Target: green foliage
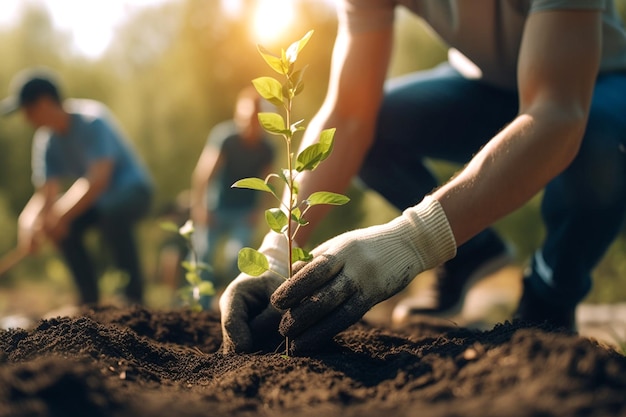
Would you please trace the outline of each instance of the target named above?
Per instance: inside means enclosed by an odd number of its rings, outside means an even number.
[[[190,260],[181,262],[181,265],[185,271],[185,278],[188,284],[179,290],[179,295],[183,301],[187,303],[193,310],[198,311],[203,310],[200,302],[201,296],[210,296],[215,294],[214,286],[211,282],[202,280],[200,275],[203,270],[211,270],[210,266],[204,263],[198,261],[197,254],[193,245],[192,237],[194,230],[192,221],[188,220],[180,229],[177,225],[171,222],[165,222],[161,223],[161,229],[179,234],[185,240],[192,258]]]
[[[309,31],[299,40],[291,44],[286,50],[282,49],[280,55],[275,55],[260,45],[258,51],[269,67],[286,79],[283,83],[272,77],[267,76],[256,78],[252,82],[258,93],[265,99],[283,111],[284,115],[271,112],[258,113],[258,121],[267,133],[283,137],[286,145],[287,167],[277,174],[270,174],[266,179],[248,178],[237,181],[232,187],[245,188],[271,193],[279,203],[279,207],[271,208],[265,211],[265,219],[268,226],[272,231],[283,235],[288,243],[288,251],[286,255],[289,267],[288,279],[292,274],[291,266],[294,262],[311,260],[312,256],[305,250],[294,246],[294,240],[301,227],[307,225],[305,214],[313,206],[322,204],[333,205],[342,205],[348,202],[349,198],[340,194],[322,191],[315,192],[301,201],[298,197],[299,189],[297,179],[300,173],[313,170],[332,153],[335,128],[327,129],[321,132],[318,142],[307,147],[294,157],[292,151],[292,145],[295,133],[304,131],[303,119],[292,123],[292,101],[304,88],[303,78],[304,70],[295,70],[294,65],[300,53],[311,38],[313,31]],[[241,271],[253,276],[258,276],[270,269],[266,256],[252,248],[244,248],[239,253],[238,266]],[[288,189],[289,197],[285,202],[277,195],[275,186],[268,181],[275,180]]]
[[[67,97],[93,98],[102,101],[109,106],[153,175],[157,189],[155,208],[170,202],[188,185],[194,161],[204,145],[208,131],[215,124],[232,116],[232,105],[241,86],[267,69],[265,59],[251,60],[256,47],[249,37],[249,12],[235,17],[225,16],[220,9],[220,3],[203,0],[181,0],[132,12],[117,29],[113,43],[105,55],[95,61],[87,60],[73,52],[70,35],[55,28],[46,9],[37,2],[29,2],[23,13],[0,30],[0,98],[5,97],[10,80],[17,71],[30,65],[46,65],[58,71]],[[17,114],[0,120],[0,186],[3,196],[2,211],[3,248],[14,247],[17,216],[33,191],[30,175],[31,127]],[[336,28],[336,15],[332,6],[324,7],[319,2],[295,2],[299,27],[315,28],[315,42],[310,42],[297,53],[300,60],[306,56],[311,69],[297,69],[290,75],[296,86],[294,94],[300,94],[304,87],[302,80],[306,72],[306,91],[294,110],[307,120],[317,110],[325,95]],[[417,17],[401,8],[398,12],[389,77],[431,67],[446,59],[447,49]],[[312,233],[309,244],[315,245],[340,232],[389,220],[396,213],[375,192],[355,190],[349,194],[352,203],[332,210]],[[624,229],[594,274],[595,284],[587,302],[613,302],[626,300],[626,262],[624,256],[626,233]],[[543,236],[539,213],[539,199],[534,199],[522,209],[500,222],[499,231],[516,245],[520,263],[525,263],[532,250],[540,244]],[[149,285],[154,284],[155,268],[161,236],[157,219],[153,216],[140,226],[140,248]],[[51,249],[17,266],[13,272],[16,277],[42,280],[49,275],[45,266],[58,259]],[[281,100],[287,95],[273,85],[265,96],[273,105],[282,106],[272,95]],[[626,19],[626,0],[617,0],[616,5]],[[288,177],[286,170],[278,174],[284,183]],[[270,75],[279,74],[272,69]]]
[[[254,249],[250,248],[242,248],[239,253],[238,260],[238,267],[243,271],[249,275],[254,276],[259,276],[265,272],[269,270],[269,264],[267,258],[262,254]]]

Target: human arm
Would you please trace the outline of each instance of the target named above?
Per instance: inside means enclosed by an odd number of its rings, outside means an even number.
[[[26,253],[32,254],[36,252],[45,239],[45,233],[44,226],[46,215],[57,197],[60,187],[56,180],[49,180],[36,190],[22,210],[18,218],[18,246]]]
[[[350,32],[345,25],[340,25],[332,56],[331,69],[327,94],[320,110],[311,121],[304,135],[300,150],[318,141],[322,129],[336,128],[334,146],[331,155],[313,171],[305,171],[298,177],[299,189],[298,195],[303,199],[317,191],[329,191],[339,193],[345,193],[351,181],[358,172],[374,138],[374,132],[377,115],[383,95],[383,87],[391,54],[393,34],[391,28],[384,28],[374,31]],[[299,230],[296,239],[299,246],[304,246],[329,209],[327,205],[319,205],[307,210],[306,220],[310,224]]]
[[[215,175],[223,164],[223,157],[219,148],[209,145],[205,146],[193,171],[191,183],[191,217],[195,225],[207,226],[209,221],[209,215],[205,196],[208,187]]]
[[[69,224],[76,218],[93,206],[98,197],[107,189],[112,175],[114,164],[113,160],[107,158],[103,158],[92,162],[87,172],[84,176],[77,179],[52,205],[46,215],[45,223],[46,233],[53,241],[58,241],[64,238],[68,230]]]
[[[498,219],[521,206],[571,163],[579,148],[586,125],[594,84],[599,65],[601,46],[601,19],[599,11],[550,11],[534,13],[528,19],[522,42],[518,64],[518,86],[520,94],[520,109],[517,117],[476,155],[461,173],[433,194],[440,202],[446,213],[455,237],[459,245]]]
[[[341,193],[346,189],[352,177],[356,174],[373,139],[374,124],[382,95],[382,91],[391,49],[392,29],[352,34],[344,27],[340,26],[334,48],[328,92],[321,109],[309,124],[301,145],[301,149],[317,141],[322,130],[331,127],[336,128],[334,149],[330,157],[316,168],[315,175],[305,172],[298,177],[299,195],[303,197],[321,190]],[[269,271],[259,277],[252,277],[242,274],[229,285],[220,300],[224,341],[222,348],[223,352],[248,351],[252,349],[254,340],[255,317],[264,316],[277,327],[281,314],[269,304],[270,296],[284,280]],[[267,256],[271,265],[286,276],[287,266],[284,259],[287,247],[283,237],[272,232],[265,237],[259,250]],[[308,238],[309,232],[321,219],[326,211],[316,206],[307,212],[308,227],[300,229],[297,238],[299,245],[303,245]]]
[[[553,11],[533,13],[528,19],[519,58],[520,111],[518,116],[480,151],[460,174],[432,195],[442,205],[439,214],[444,216],[454,237],[452,241],[459,245],[501,217],[519,207],[566,167],[576,155],[585,127],[594,83],[598,69],[601,45],[599,11]],[[333,335],[355,322],[375,303],[390,296],[403,287],[402,272],[408,267],[411,275],[422,270],[425,263],[418,262],[422,257],[437,254],[434,249],[416,245],[415,264],[404,265],[402,259],[409,255],[410,244],[398,245],[394,254],[389,254],[395,262],[386,262],[387,250],[403,240],[403,233],[413,229],[424,236],[418,239],[450,240],[441,231],[415,228],[416,222],[396,228],[397,218],[380,229],[349,232],[334,238],[312,251],[316,257],[310,264],[298,267],[294,277],[280,286],[272,297],[272,304],[285,311],[280,327],[281,333],[293,340],[293,350],[310,349],[331,339]],[[437,256],[431,266],[446,260],[446,256]],[[421,211],[416,216],[421,219],[428,219]],[[383,233],[389,237],[384,240],[380,238]],[[364,256],[371,252],[380,256]]]

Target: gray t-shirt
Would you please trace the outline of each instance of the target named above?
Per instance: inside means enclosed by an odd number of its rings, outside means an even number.
[[[421,17],[450,48],[449,60],[461,73],[470,78],[479,78],[502,87],[515,88],[517,62],[525,21],[530,13],[549,10],[602,10],[603,26],[603,42],[600,72],[626,71],[626,32],[613,0],[409,0],[341,0],[338,8],[340,21],[352,32],[385,29],[393,24],[395,6],[403,6]]]
[[[247,145],[238,133],[234,123],[230,120],[217,125],[211,130],[205,146],[213,148],[219,151],[223,159],[223,164],[220,171],[208,191],[208,207],[212,210],[228,209],[247,210],[254,209],[258,198],[261,193],[255,190],[236,188],[232,188],[233,184],[240,179],[252,177],[260,177],[266,174],[266,170],[271,166],[274,158],[274,149],[269,139],[264,136],[257,143]]]
[[[96,206],[107,205],[116,200],[118,194],[140,187],[152,190],[152,181],[147,171],[133,150],[105,105],[94,100],[78,99],[69,99],[63,103],[65,110],[71,115],[70,130],[62,136],[44,127],[37,130],[34,137],[32,156],[33,183],[38,188],[50,179],[73,181],[85,175],[93,162],[104,159],[114,160],[114,166],[110,184],[96,202]]]

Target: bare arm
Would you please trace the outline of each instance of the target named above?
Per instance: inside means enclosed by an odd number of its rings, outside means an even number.
[[[70,187],[54,204],[53,209],[56,215],[65,222],[70,222],[91,207],[92,207],[96,200],[106,189],[109,185],[113,170],[114,162],[109,159],[102,159],[93,163],[84,177],[77,179]]]
[[[517,117],[479,152],[459,175],[434,193],[446,213],[458,246],[501,217],[515,210],[543,188],[548,182],[567,167],[578,152],[587,121],[593,88],[599,65],[601,46],[601,26],[600,13],[595,11],[552,11],[532,14],[528,19],[521,47],[518,68],[518,83],[520,94],[520,109]]]
[[[192,174],[191,189],[191,217],[195,224],[206,225],[207,221],[207,208],[205,198],[205,194],[208,186],[223,163],[223,157],[218,149],[210,146],[206,146],[203,150]]]
[[[55,180],[47,182],[41,187],[35,191],[35,192],[24,207],[18,218],[18,226],[28,228],[46,211],[53,205],[59,190],[59,185]]]
[[[373,140],[376,119],[383,93],[383,87],[390,57],[392,40],[392,29],[354,34],[348,32],[346,28],[340,26],[333,52],[329,88],[323,105],[311,122],[302,141],[301,149],[317,141],[322,130],[328,128],[336,128],[335,143],[332,155],[316,169],[314,174],[305,171],[299,178],[300,186],[299,195],[303,198],[316,191],[329,191],[343,193],[347,188],[352,178],[356,175]],[[297,239],[300,245],[304,245],[315,227],[327,212],[327,206],[316,206],[306,214],[311,227],[300,229]]]
[[[45,235],[43,228],[46,215],[54,203],[60,190],[60,186],[56,180],[50,180],[36,190],[23,209],[18,218],[18,245],[25,253],[33,253],[37,251],[41,243],[43,243]]]

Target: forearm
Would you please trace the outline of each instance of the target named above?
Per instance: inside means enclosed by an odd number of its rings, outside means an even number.
[[[207,146],[202,152],[192,174],[191,183],[191,192],[190,201],[191,217],[194,223],[205,225],[207,222],[207,216],[208,210],[206,198],[207,189],[224,163],[223,157],[218,149]]]
[[[576,155],[585,126],[585,116],[544,111],[519,115],[511,124],[489,142],[472,160],[460,174],[435,192],[433,196],[440,202],[446,213],[458,246],[470,238],[502,217],[517,209],[543,188],[549,181],[566,168]]]
[[[71,221],[92,207],[97,199],[104,191],[106,185],[100,184],[95,184],[91,182],[86,178],[78,178],[70,187],[53,205],[53,209],[57,215],[67,221]]]
[[[208,186],[208,181],[204,179],[200,179],[195,176],[192,179],[191,191],[190,196],[190,214],[192,219],[195,223],[202,222],[207,210],[206,198],[205,197]]]
[[[32,227],[32,226],[42,214],[46,206],[46,200],[44,195],[40,192],[35,192],[24,207],[18,218],[18,227],[21,229],[27,229]]]

